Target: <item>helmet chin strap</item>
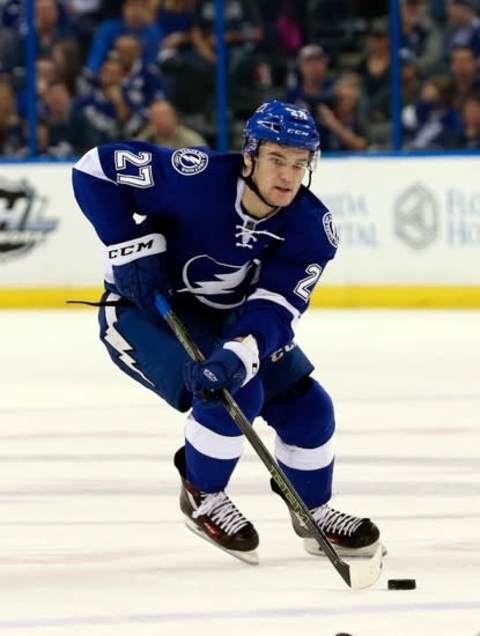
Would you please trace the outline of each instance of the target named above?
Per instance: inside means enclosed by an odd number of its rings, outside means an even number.
[[[280,206],[273,205],[263,196],[254,180],[253,181],[253,176],[255,169],[256,163],[253,155],[251,156],[252,162],[252,167],[250,173],[246,176],[241,175],[241,177],[249,188],[253,191],[262,202],[273,210]]]

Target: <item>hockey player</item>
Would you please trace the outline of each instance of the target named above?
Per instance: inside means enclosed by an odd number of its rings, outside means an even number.
[[[244,438],[220,402],[220,388],[231,390],[250,422],[260,415],[276,432],[275,457],[319,524],[341,555],[372,555],[378,546],[379,532],[374,522],[337,511],[330,504],[334,458],[334,410],[328,392],[310,375],[314,367],[294,341],[294,324],[307,308],[312,290],[337,249],[337,236],[331,214],[301,181],[310,174],[319,150],[319,136],[309,112],[301,108],[271,99],[255,111],[244,127],[245,142],[243,154],[216,154],[197,148],[167,149],[140,142],[110,144],[89,150],[74,166],[73,183],[76,200],[106,248],[105,294],[100,307],[100,335],[114,363],[131,377],[153,391],[179,411],[190,411],[185,424],[185,444],[174,456],[182,480],[180,502],[188,526],[198,534],[243,560],[256,562],[257,532],[224,491],[242,452]],[[155,291],[165,293],[208,359],[202,363],[192,362],[153,306]],[[293,514],[293,527],[311,554],[321,553],[316,542]]]

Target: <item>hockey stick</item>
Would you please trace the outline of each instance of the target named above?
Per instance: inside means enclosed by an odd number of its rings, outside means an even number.
[[[270,473],[273,479],[282,492],[292,511],[300,518],[310,531],[327,557],[348,586],[353,589],[361,589],[371,586],[379,577],[382,566],[382,548],[380,544],[371,558],[356,558],[354,564],[348,564],[340,558],[332,546],[323,530],[317,525],[310,512],[297,492],[255,431],[228,390],[222,389],[223,399],[225,408],[240,430],[247,438],[251,445]],[[195,343],[178,317],[173,311],[165,297],[160,294],[156,294],[155,303],[158,310],[188,354],[194,361],[204,361],[205,357]]]

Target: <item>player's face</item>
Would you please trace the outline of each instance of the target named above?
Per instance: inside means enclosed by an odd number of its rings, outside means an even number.
[[[308,150],[283,146],[269,142],[263,142],[260,147],[255,167],[254,178],[261,193],[272,206],[279,207],[288,206],[293,200],[299,189],[310,160],[310,154]]]

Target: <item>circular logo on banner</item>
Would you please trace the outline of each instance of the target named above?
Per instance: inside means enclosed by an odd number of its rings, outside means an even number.
[[[46,240],[47,236],[56,229],[58,221],[54,219],[45,218],[45,211],[48,202],[47,198],[37,193],[36,189],[26,180],[8,181],[0,176],[0,263],[28,252]]]
[[[440,229],[440,215],[435,196],[422,184],[418,183],[408,188],[396,199],[394,207],[394,229],[397,236],[412,249],[419,250],[429,247],[437,239]]]
[[[333,247],[337,248],[339,243],[339,237],[337,228],[333,219],[333,216],[331,212],[329,212],[324,215],[323,220],[323,226],[327,236],[328,240]]]
[[[182,175],[187,176],[192,176],[200,173],[206,169],[209,159],[207,154],[200,150],[193,148],[182,148],[175,151],[172,155],[171,160],[173,168]]]

